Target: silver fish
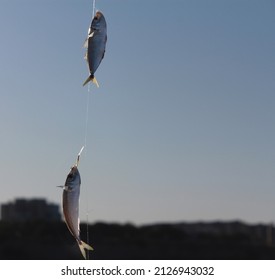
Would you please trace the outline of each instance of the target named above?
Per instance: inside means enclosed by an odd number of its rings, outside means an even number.
[[[91,246],[87,244],[80,239],[79,216],[79,202],[80,192],[81,178],[77,166],[79,160],[78,156],[78,161],[71,169],[66,179],[65,184],[63,187],[63,200],[62,202],[63,206],[63,210],[65,221],[69,230],[76,240],[79,246],[81,253],[86,260],[86,254],[85,249],[90,250],[94,250]]]
[[[100,11],[97,11],[93,19],[90,27],[88,31],[88,36],[85,42],[84,46],[87,50],[85,57],[87,61],[89,69],[90,75],[86,80],[83,85],[84,86],[91,81],[99,87],[98,83],[94,75],[102,60],[104,56],[107,39],[107,26],[106,21],[103,15]]]

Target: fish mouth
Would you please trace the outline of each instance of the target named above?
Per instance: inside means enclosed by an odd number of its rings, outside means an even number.
[[[77,172],[77,166],[75,165],[71,167],[71,169],[70,173],[74,174],[75,173]]]
[[[94,17],[94,19],[100,19],[100,18],[102,15],[103,14],[99,11],[97,11]]]
[[[77,168],[74,164],[74,166],[72,166],[70,171],[68,175],[69,178],[73,178],[76,174],[77,172]]]

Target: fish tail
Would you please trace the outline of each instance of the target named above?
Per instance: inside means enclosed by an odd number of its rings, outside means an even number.
[[[93,248],[88,244],[80,240],[79,239],[78,243],[80,250],[84,258],[86,259],[86,254],[85,249],[88,250],[93,250]]]
[[[98,87],[99,87],[99,85],[95,77],[93,76],[95,75],[90,75],[85,81],[83,84],[83,86],[84,86],[91,81]]]

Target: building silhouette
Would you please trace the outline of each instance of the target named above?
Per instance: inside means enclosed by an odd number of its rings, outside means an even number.
[[[13,202],[6,203],[1,205],[1,221],[17,222],[38,221],[44,220],[42,221],[60,221],[61,217],[59,209],[59,205],[51,203],[49,203],[44,199],[23,199],[19,198],[21,199],[17,199]]]

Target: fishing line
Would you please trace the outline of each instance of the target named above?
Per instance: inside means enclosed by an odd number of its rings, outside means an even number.
[[[85,149],[85,153],[87,156],[87,140],[88,134],[89,116],[90,98],[90,85],[88,85],[87,99],[86,104],[86,111],[85,128],[84,145]],[[89,243],[89,221],[88,217],[89,209],[89,197],[88,188],[86,188],[86,241],[88,245]],[[89,251],[87,251],[87,258],[89,261]]]
[[[85,127],[84,145],[86,148],[87,144],[87,139],[88,131],[89,115],[89,107],[90,99],[89,86],[88,88],[87,98],[86,105],[86,112]]]
[[[93,0],[93,12],[92,16],[94,17],[95,13],[95,10],[96,0]]]
[[[88,213],[87,211],[86,218],[86,233],[87,231],[86,236],[86,241],[88,245],[89,243],[89,224]],[[89,251],[87,251],[87,260],[89,260]]]
[[[87,99],[86,110],[85,132],[84,143],[85,148],[87,145],[88,129],[89,119],[89,115],[90,97],[90,82],[88,85]],[[88,245],[89,243],[89,200],[88,202],[89,197],[88,193],[88,189],[87,188],[86,205],[86,240]],[[92,18],[94,18],[96,7],[96,0],[93,0],[92,13]],[[87,253],[87,258],[89,261],[89,250]],[[84,150],[87,151],[87,150],[88,149]]]
[[[87,144],[88,125],[89,113],[90,93],[89,95],[90,90],[90,83],[88,83],[88,92],[87,97],[86,114],[85,131],[84,144],[85,148]],[[94,18],[96,7],[96,0],[93,0],[92,11],[92,18]]]

